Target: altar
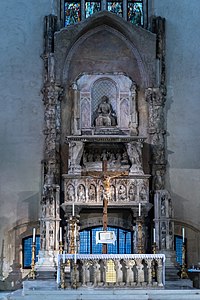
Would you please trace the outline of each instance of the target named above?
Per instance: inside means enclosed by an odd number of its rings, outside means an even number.
[[[161,254],[92,254],[88,255],[80,254],[58,254],[57,283],[60,288],[74,288],[76,289],[81,287],[108,288],[120,287],[123,288],[164,288],[165,282],[165,255]]]

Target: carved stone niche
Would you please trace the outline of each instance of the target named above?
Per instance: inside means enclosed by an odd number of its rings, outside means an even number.
[[[138,114],[136,109],[137,105],[137,92],[135,83],[127,76],[121,73],[116,74],[82,74],[72,85],[74,104],[74,115],[72,120],[73,135],[84,135],[103,134],[107,135],[124,134],[137,135],[138,129]]]
[[[155,208],[155,220],[154,218],[157,236],[156,237],[156,241],[159,246],[159,249],[166,250],[173,250],[174,248],[174,220],[173,222],[174,213],[172,205],[172,201],[169,192],[166,190],[158,190],[160,191],[156,191],[154,198]]]

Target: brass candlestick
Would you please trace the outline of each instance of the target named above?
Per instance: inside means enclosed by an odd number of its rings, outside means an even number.
[[[156,242],[153,242],[152,247],[152,253],[155,254],[156,254],[157,248]]]
[[[62,254],[63,252],[63,245],[61,240],[59,243],[59,254]]]
[[[70,217],[69,222],[69,248],[68,252],[72,254],[74,254],[74,261],[71,262],[72,274],[71,273],[72,279],[72,288],[76,289],[77,287],[77,267],[78,269],[77,262],[77,258],[76,260],[77,254],[77,235],[79,228],[78,224],[79,222],[79,215]]]
[[[185,261],[186,257],[186,253],[185,244],[183,241],[182,248],[182,260],[181,275],[181,279],[188,279],[188,277],[186,265]]]
[[[138,254],[143,254],[144,252],[143,237],[143,222],[141,216],[139,216],[138,221],[138,226],[137,224],[138,228]]]
[[[72,271],[73,269],[72,276],[72,287],[73,289],[77,289],[77,264],[75,260],[72,264]]]
[[[152,276],[154,280],[156,277],[156,264],[154,259],[152,262]],[[155,254],[156,254],[157,248],[156,242],[153,242],[152,247],[152,253]]]
[[[60,264],[60,275],[61,279],[60,284],[60,286],[63,290],[66,286],[65,281],[65,266],[63,262],[63,260],[61,257]]]
[[[76,238],[78,226],[77,227],[78,219],[78,218],[74,216],[72,217],[70,217],[69,222],[69,226],[70,228],[69,233],[70,231],[69,246],[69,251],[67,251],[71,254],[75,254],[76,248],[75,250],[76,246]]]
[[[35,267],[35,259],[36,245],[34,241],[32,244],[32,255],[31,266],[31,270],[28,276],[29,279],[31,279],[35,280],[36,276]]]

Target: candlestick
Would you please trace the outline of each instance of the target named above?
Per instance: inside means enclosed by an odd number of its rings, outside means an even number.
[[[76,249],[76,224],[75,222],[74,235],[74,262],[76,265],[76,254],[77,256]]]
[[[185,258],[186,260],[186,251],[184,242],[183,241],[182,248],[182,259],[181,274],[181,279],[188,279],[188,277],[186,265]],[[184,233],[185,233],[183,229],[183,236],[184,238]]]
[[[35,243],[35,228],[33,228],[33,243]]]
[[[75,204],[73,202],[72,209],[72,215],[74,218],[75,214]]]
[[[185,228],[183,226],[182,231],[182,236],[183,242],[184,244],[185,234]]]
[[[141,215],[141,203],[139,203],[139,218]]]
[[[60,234],[59,238],[60,236],[59,241],[62,242],[62,227],[60,227]]]
[[[36,246],[34,241],[32,244],[32,251],[31,266],[31,270],[29,274],[28,273],[28,278],[35,280],[36,276],[35,265],[35,256]],[[33,236],[35,240],[35,230],[33,230]]]
[[[74,262],[76,265],[76,222],[74,225],[75,228],[74,229]]]
[[[155,232],[155,228],[153,228],[153,240],[154,244],[156,241]]]

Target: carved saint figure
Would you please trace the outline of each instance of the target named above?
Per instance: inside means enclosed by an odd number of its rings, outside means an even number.
[[[134,201],[135,199],[136,194],[137,196],[137,188],[135,184],[131,184],[129,190],[129,201]]]
[[[128,164],[128,155],[126,151],[124,151],[122,155],[122,159],[121,163],[125,165],[126,164]]]
[[[126,199],[126,189],[124,185],[120,185],[118,193],[119,200],[125,201]]]
[[[154,182],[154,186],[156,190],[159,190],[164,189],[164,178],[163,174],[164,176],[164,171],[162,170],[156,170],[156,173]]]
[[[101,184],[100,189],[100,201],[103,201],[104,193],[104,188]]]
[[[69,184],[67,188],[67,199],[65,200],[70,201],[74,202],[75,194],[73,185]]]
[[[111,104],[109,103],[109,99],[108,97],[104,95],[101,99],[101,103],[98,106],[96,113],[97,117],[95,119],[95,126],[116,126],[117,124],[117,120],[116,115],[113,109]]]
[[[142,185],[141,189],[139,193],[140,199],[146,201],[147,199],[147,193],[145,185]]]
[[[161,216],[165,216],[166,212],[165,202],[165,198],[160,198],[162,199],[161,202]]]
[[[96,190],[94,185],[90,185],[88,192],[89,200],[90,201],[95,202],[96,200]]]
[[[78,193],[77,191],[78,195],[78,201],[81,202],[85,202],[85,189],[83,185],[81,183],[78,188]]]
[[[112,185],[110,189],[111,191],[111,201],[115,201],[116,200],[115,193],[115,187]]]
[[[128,143],[127,146],[127,153],[128,151],[129,158],[131,161],[132,165],[138,165],[136,166],[141,167],[141,149],[140,149],[138,144],[136,143]]]

